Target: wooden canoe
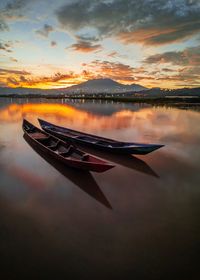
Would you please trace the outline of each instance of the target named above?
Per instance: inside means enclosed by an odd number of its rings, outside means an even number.
[[[106,151],[123,154],[137,154],[144,155],[154,151],[164,146],[165,145],[151,144],[146,144],[126,142],[122,142],[111,139],[106,138],[93,135],[74,130],[59,126],[53,124],[43,120],[39,119],[38,120],[43,130],[65,141],[69,141],[69,139],[72,143],[76,142],[82,145],[87,145],[91,147],[100,149]]]
[[[31,141],[39,148],[54,158],[67,165],[71,167],[89,171],[99,172],[103,172],[110,169],[114,167],[112,164],[99,158],[92,155],[84,152],[78,149],[73,145],[69,142],[65,142],[53,136],[46,132],[41,130],[26,120],[24,118],[22,125],[24,132]]]

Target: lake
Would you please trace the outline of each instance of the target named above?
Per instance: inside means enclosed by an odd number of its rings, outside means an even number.
[[[200,115],[198,111],[161,107],[155,107],[145,104],[139,104],[76,100],[15,99],[0,99],[0,236],[1,274],[5,274],[5,279],[31,278],[38,279],[73,279],[77,277],[81,279],[188,279],[200,279],[198,264],[199,252],[200,220]],[[119,140],[162,144],[166,146],[146,156],[128,157],[91,151],[96,155],[115,163],[116,167],[102,174],[82,172],[65,167],[39,153],[28,144],[23,137],[22,124],[23,117],[37,125],[37,117],[59,125]]]

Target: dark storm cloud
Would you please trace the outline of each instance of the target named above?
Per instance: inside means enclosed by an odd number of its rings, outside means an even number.
[[[87,53],[89,52],[93,52],[101,49],[101,45],[99,44],[94,44],[88,41],[78,41],[78,42],[73,44],[68,48],[73,50],[75,51]]]
[[[47,38],[50,32],[54,31],[54,29],[51,25],[45,24],[44,25],[40,30],[35,31],[36,33],[43,37]]]
[[[170,63],[174,65],[181,65],[185,66],[189,65],[190,67],[193,66],[197,65],[198,67],[200,64],[200,46],[196,46],[198,47],[192,47],[184,49],[186,50],[181,51],[177,51],[165,52],[161,54],[158,54],[147,57],[144,61],[145,63],[150,64],[157,64]]]
[[[80,1],[71,1],[59,8],[56,12],[57,18],[62,27],[67,30],[76,32],[86,27],[91,27],[96,29],[99,36],[116,36],[123,41],[129,43],[137,42],[146,44],[157,45],[178,41],[196,34],[200,31],[200,19],[199,15],[200,11],[200,1],[198,0],[143,0],[120,0],[108,1],[86,0]]]

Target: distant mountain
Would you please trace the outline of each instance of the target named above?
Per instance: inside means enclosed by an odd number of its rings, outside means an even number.
[[[32,88],[16,87],[18,88],[1,87],[0,88],[0,95],[21,95],[19,96],[28,95],[55,95],[60,93],[60,90],[56,89],[46,89]]]
[[[188,97],[197,96],[195,97],[200,97],[200,87],[196,88],[189,88],[171,89],[163,89],[156,87],[158,88],[153,88],[145,90],[146,91],[141,91],[140,94],[145,96],[162,97],[181,97],[183,96]]]
[[[0,87],[0,96],[42,96],[57,97],[55,96],[70,95],[83,94],[87,95],[94,94],[117,94],[117,96],[124,95],[128,96],[147,97],[152,97],[185,96],[195,96],[200,97],[200,88],[191,88],[171,89],[167,89],[153,88],[149,89],[137,84],[127,85],[122,84],[115,81],[111,79],[92,79],[94,80],[89,80],[80,84],[66,88],[54,89],[49,89],[27,88],[19,88],[21,87],[16,88]]]
[[[144,91],[148,89],[138,84],[126,85],[122,84],[115,81],[111,79],[92,79],[94,80],[89,80],[80,84],[66,88],[54,89],[48,89],[28,88],[24,88],[20,87],[16,88],[11,88],[1,87],[0,90],[0,94],[8,94],[6,95],[12,94],[23,95],[32,94],[39,95],[37,94],[46,95],[58,95],[61,93],[68,94],[85,93],[83,94],[102,93],[118,93],[133,92]]]
[[[120,93],[134,91],[136,92],[148,89],[138,84],[126,85],[122,84],[115,81],[111,79],[92,79],[94,80],[89,80],[80,84],[70,87],[66,89],[67,92],[78,93]]]
[[[128,90],[129,89],[131,91],[135,91],[136,92],[148,90],[149,89],[145,87],[138,84],[130,84],[132,85],[128,85],[126,86]]]

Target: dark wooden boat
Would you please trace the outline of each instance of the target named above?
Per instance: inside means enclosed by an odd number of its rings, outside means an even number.
[[[67,141],[76,142],[83,145],[87,145],[92,147],[111,152],[125,154],[139,154],[144,155],[154,151],[164,146],[165,145],[150,144],[146,144],[126,142],[122,142],[111,139],[101,137],[81,132],[66,128],[58,126],[43,120],[39,119],[38,120],[43,130],[63,140]]]
[[[41,130],[26,120],[24,118],[22,125],[24,132],[31,141],[39,148],[54,158],[67,165],[71,167],[80,169],[85,170],[97,172],[103,172],[110,169],[114,167],[112,164],[97,157],[93,156],[78,149],[69,142],[67,143],[53,136],[46,132]]]

